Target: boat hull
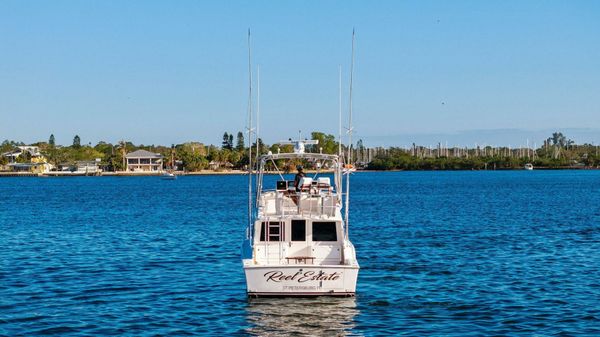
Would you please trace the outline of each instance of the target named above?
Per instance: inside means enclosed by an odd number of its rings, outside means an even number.
[[[354,296],[359,266],[335,265],[273,265],[267,266],[245,265],[244,268],[246,279],[248,296],[253,297],[277,297],[300,296],[306,297],[317,296]]]

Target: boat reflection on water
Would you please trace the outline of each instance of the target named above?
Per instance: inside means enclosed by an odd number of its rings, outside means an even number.
[[[301,335],[319,336],[324,335],[333,335],[340,336],[352,334],[351,330],[355,327],[354,317],[360,312],[357,308],[355,298],[339,298],[324,297],[320,298],[257,298],[248,300],[247,313],[247,320],[250,326],[246,331],[247,334],[262,336]]]

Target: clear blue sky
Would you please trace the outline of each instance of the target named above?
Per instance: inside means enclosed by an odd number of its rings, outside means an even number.
[[[344,68],[344,112],[347,108],[347,89],[352,27],[357,33],[354,106],[356,135],[368,145],[405,145],[413,139],[425,144],[448,140],[453,144],[478,143],[524,144],[526,136],[537,142],[550,130],[568,130],[577,141],[600,142],[600,1],[213,1],[0,1],[0,138],[34,142],[55,134],[58,143],[69,144],[77,133],[83,142],[114,141],[124,138],[138,144],[168,144],[194,140],[218,144],[224,131],[236,132],[245,128],[248,81],[246,31],[252,28],[254,65],[261,68],[261,133],[267,144],[315,129],[337,134],[338,88],[338,64]]]

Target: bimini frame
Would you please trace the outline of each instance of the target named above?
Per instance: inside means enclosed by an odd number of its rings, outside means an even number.
[[[341,171],[342,165],[339,159],[339,156],[335,155],[315,153],[280,153],[278,154],[272,154],[262,155],[259,159],[259,167],[257,181],[256,206],[258,206],[258,201],[263,190],[263,178],[265,171],[265,166],[268,162],[272,163],[275,169],[275,173],[279,175],[282,180],[286,180],[283,176],[283,174],[276,164],[275,160],[286,159],[301,159],[313,161],[331,162],[333,167],[335,189],[338,203],[342,203],[342,196],[341,198],[342,190]],[[320,169],[318,166],[317,174],[321,173]]]

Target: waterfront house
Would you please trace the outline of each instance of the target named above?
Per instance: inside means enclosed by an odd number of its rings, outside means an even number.
[[[6,157],[9,164],[7,165],[8,171],[17,172],[25,172],[42,173],[49,172],[53,167],[41,153],[38,146],[18,146],[13,150],[2,154],[2,156]]]
[[[58,164],[57,171],[66,172],[73,172],[77,170],[77,166],[72,163],[67,162],[63,162]]]
[[[228,170],[232,169],[234,165],[231,163],[227,161],[216,161],[212,160],[214,161],[209,162],[209,169],[214,170],[218,170],[223,168]]]
[[[9,172],[19,172],[42,173],[47,173],[52,169],[52,165],[47,163],[42,163],[44,162],[38,163],[32,162],[30,163],[11,163],[7,165]]]
[[[2,153],[2,156],[7,158],[8,163],[14,163],[16,162],[18,157],[21,155],[22,151],[18,149],[16,149],[14,150]]]
[[[91,174],[97,174],[101,173],[100,165],[101,159],[99,158],[94,159],[96,160],[80,161],[76,161],[76,172],[80,173]]]
[[[125,171],[132,172],[158,172],[162,170],[163,162],[163,155],[144,150],[138,150],[125,155],[127,166]]]
[[[174,166],[171,168],[176,171],[180,171],[183,170],[183,161],[181,160],[175,160]]]
[[[18,158],[25,154],[27,154],[31,157],[31,161],[35,163],[46,162],[45,157],[41,154],[38,146],[17,146],[14,150],[7,152],[3,153],[2,156],[7,157],[9,163],[16,163]]]

